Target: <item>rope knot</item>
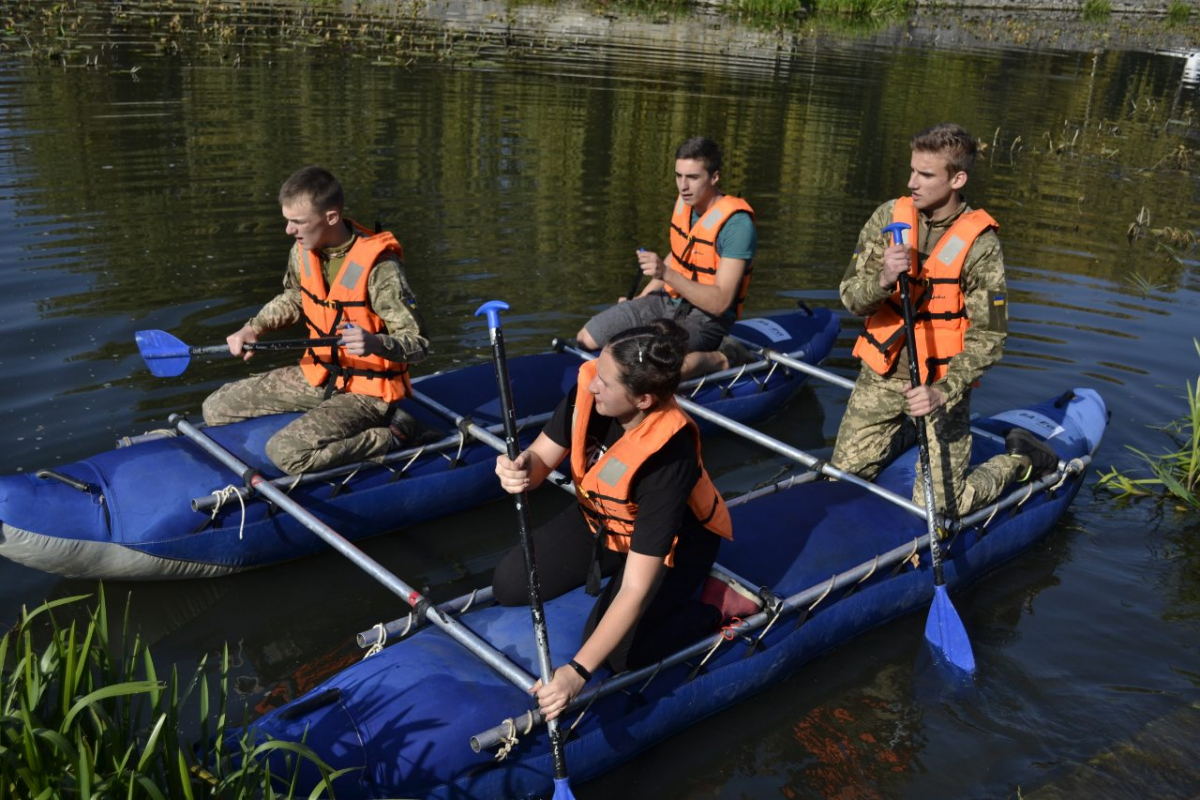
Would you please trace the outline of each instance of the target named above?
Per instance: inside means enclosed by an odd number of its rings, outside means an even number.
[[[224,488],[211,493],[216,499],[211,515],[211,519],[215,521],[217,515],[226,501],[233,497],[238,499],[241,509],[238,538],[242,541],[244,532],[246,507],[244,498],[238,486],[231,484]]]

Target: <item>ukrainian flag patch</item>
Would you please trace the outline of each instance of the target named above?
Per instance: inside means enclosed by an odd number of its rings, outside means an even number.
[[[1006,298],[1005,294],[997,294],[993,296],[992,302],[993,306],[997,306],[997,307],[1005,305],[1006,301]]]

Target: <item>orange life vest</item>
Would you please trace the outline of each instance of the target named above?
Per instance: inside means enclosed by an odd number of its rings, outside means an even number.
[[[727,539],[732,539],[731,519],[726,505],[700,461],[700,438],[697,426],[671,397],[648,414],[638,426],[626,432],[588,468],[586,447],[588,423],[594,409],[594,396],[586,389],[597,373],[595,361],[585,363],[579,371],[572,435],[570,465],[578,501],[591,530],[602,537],[606,548],[619,553],[629,553],[638,507],[631,497],[631,485],[641,465],[682,428],[687,427],[692,433],[701,473],[688,498],[688,507],[705,528]],[[677,535],[664,562],[669,567],[674,565],[674,551],[678,541]]]
[[[714,285],[719,259],[716,249],[716,242],[720,230],[728,219],[736,212],[747,212],[753,219],[754,211],[745,200],[729,195],[722,195],[693,226],[692,221],[692,207],[685,204],[681,198],[677,199],[670,226],[670,238],[671,252],[666,261],[667,266],[690,280],[706,285]],[[748,263],[742,277],[733,306],[737,317],[741,317],[751,278],[752,263]],[[666,291],[673,297],[681,296],[676,290],[666,286]]]
[[[296,245],[299,257],[303,316],[312,338],[336,336],[338,324],[349,322],[373,334],[384,330],[384,322],[370,307],[368,296],[369,277],[377,259],[386,252],[403,258],[402,248],[393,235],[387,232],[374,234],[352,222],[358,235],[346,256],[330,290],[327,286],[321,263],[317,255]],[[389,403],[406,397],[410,390],[408,364],[389,361],[378,355],[352,356],[336,345],[326,353],[309,348],[300,360],[301,371],[312,386],[326,386],[326,397],[337,391],[353,392],[378,397]]]
[[[984,210],[964,212],[943,235],[923,265],[919,265],[917,248],[918,214],[910,196],[896,200],[892,221],[908,223],[912,228],[905,233],[912,260],[910,275],[915,276],[910,287],[920,377],[923,384],[930,385],[945,376],[950,360],[963,350],[965,332],[970,324],[960,283],[961,271],[973,243],[987,229],[998,229],[998,223]],[[904,321],[898,288],[866,321],[852,353],[879,374],[884,375],[892,369],[905,342]]]

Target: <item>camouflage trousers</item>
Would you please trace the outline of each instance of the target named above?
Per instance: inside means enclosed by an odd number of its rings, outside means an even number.
[[[890,376],[881,376],[864,365],[852,392],[839,429],[831,463],[841,469],[872,481],[898,455],[917,443],[917,424],[927,424],[930,460],[936,505],[951,517],[960,517],[992,502],[1026,470],[1018,459],[1002,454],[988,460],[968,473],[972,443],[970,427],[970,392],[918,422],[907,416],[904,391],[910,384],[905,370],[896,370]],[[913,501],[922,506],[926,503],[918,465],[917,479],[913,488]]]
[[[312,387],[305,378],[299,366],[287,366],[224,385],[203,402],[203,416],[207,425],[221,425],[275,413],[306,412],[282,428],[266,442],[265,453],[278,468],[292,475],[324,469],[383,455],[392,447],[392,436],[388,426],[389,404],[379,398],[355,393],[336,393],[326,400],[324,387]]]

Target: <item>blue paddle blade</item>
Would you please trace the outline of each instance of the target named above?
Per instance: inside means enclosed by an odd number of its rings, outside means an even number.
[[[189,348],[184,342],[164,331],[158,330],[148,330],[135,332],[135,340],[142,357],[152,374],[158,377],[174,377],[183,373],[190,362]]]
[[[567,778],[556,778],[554,781],[554,789],[553,800],[574,800],[575,797],[569,785]]]
[[[936,585],[934,589],[934,596],[924,635],[938,658],[954,668],[968,674],[973,674],[975,670],[975,662],[969,639],[959,616],[954,608],[944,585]]]

